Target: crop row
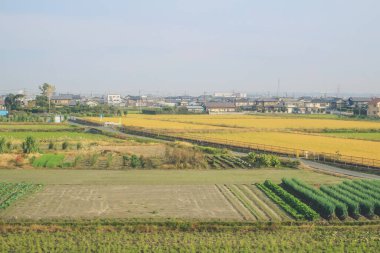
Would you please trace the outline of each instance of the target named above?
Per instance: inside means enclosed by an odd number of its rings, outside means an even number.
[[[263,185],[270,190],[273,194],[277,195],[280,199],[293,209],[304,218],[310,220],[314,220],[319,218],[319,217],[318,213],[317,213],[307,205],[291,194],[278,185],[274,184],[270,180],[266,180]],[[283,203],[282,205],[279,206],[283,206]],[[284,210],[287,211],[289,210]]]
[[[323,217],[327,219],[331,219],[335,214],[342,219],[346,218],[348,214],[347,206],[344,204],[330,197],[321,191],[314,188],[296,179],[288,179],[284,178],[282,181],[284,188],[298,197],[304,202],[310,206],[315,210]]]
[[[371,219],[375,214],[380,215],[380,189],[378,181],[362,180],[345,181],[341,184],[329,186],[323,185],[318,189],[311,186],[297,179],[282,179],[282,186],[290,193],[297,197],[303,202],[311,207],[323,217],[330,220],[334,215],[342,219],[346,218],[349,215],[354,218],[358,218],[361,214]]]
[[[305,217],[297,212],[294,208],[289,205],[277,195],[267,187],[263,184],[257,183],[256,186],[262,191],[275,203],[279,206],[286,212],[296,219],[297,220],[301,220],[305,219]]]
[[[8,207],[14,202],[21,198],[23,196],[40,188],[42,186],[41,185],[22,183],[10,184],[12,183],[0,183],[0,210]]]

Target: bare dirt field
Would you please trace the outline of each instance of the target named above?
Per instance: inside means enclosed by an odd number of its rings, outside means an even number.
[[[215,219],[242,220],[242,218],[238,211],[233,207],[221,193],[215,185],[112,185],[51,185],[19,202],[0,213],[0,217],[5,218],[27,218],[31,219],[62,218],[94,218],[98,217],[107,218],[179,218],[202,219],[210,220]]]

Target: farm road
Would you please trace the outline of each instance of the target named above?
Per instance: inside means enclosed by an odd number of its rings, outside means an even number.
[[[319,163],[307,160],[301,159],[302,163],[315,169],[330,172],[337,173],[350,176],[368,179],[379,179],[380,181],[380,176],[377,175],[364,173],[350,170],[340,168],[329,165]]]

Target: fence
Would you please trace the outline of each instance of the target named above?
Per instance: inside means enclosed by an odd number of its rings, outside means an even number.
[[[186,133],[179,133],[139,128],[122,126],[118,128],[120,131],[131,134],[161,139],[183,141],[191,142],[200,145],[204,145],[223,148],[226,148],[238,151],[249,152],[262,152],[291,157],[300,158],[326,163],[339,164],[347,166],[362,167],[378,170],[380,169],[380,160],[362,157],[349,156],[345,155],[321,152],[320,153],[307,150],[290,148],[278,146],[231,140],[219,138],[204,137],[196,134]],[[81,119],[76,119],[76,122],[93,126],[103,126],[102,123],[93,122]]]

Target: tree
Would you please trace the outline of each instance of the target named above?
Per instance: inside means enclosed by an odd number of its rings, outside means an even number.
[[[21,108],[22,102],[22,98],[25,96],[21,94],[8,94],[4,101],[5,107],[6,107],[8,111],[15,110],[19,110]]]
[[[48,107],[49,103],[48,101],[48,97],[43,95],[38,95],[40,96],[36,96],[36,106],[41,107]]]
[[[55,90],[55,86],[47,83],[45,83],[41,85],[40,84],[39,88],[41,91],[41,93],[42,95],[47,97],[48,99],[49,113],[50,111],[50,104],[51,96],[54,94]]]
[[[38,150],[39,150],[37,141],[31,136],[28,136],[22,144],[22,147],[23,153],[28,153],[26,154],[38,152]]]

